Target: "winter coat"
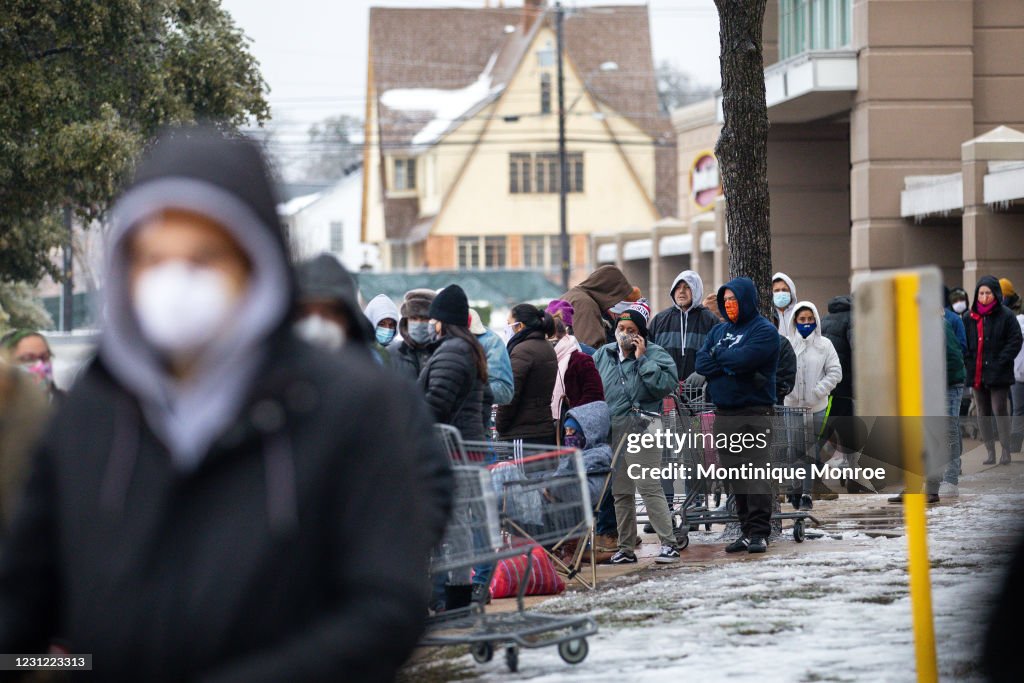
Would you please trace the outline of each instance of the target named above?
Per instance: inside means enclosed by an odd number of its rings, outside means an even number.
[[[490,405],[484,406],[485,396],[490,396],[489,388],[485,390],[485,383],[479,379],[472,349],[467,341],[458,337],[446,336],[440,342],[426,364],[418,380],[436,422],[455,426],[465,440],[483,441],[486,437],[486,428],[490,421]]]
[[[528,441],[535,440],[541,443],[554,443],[555,429],[551,416],[550,405],[557,374],[557,359],[554,350],[540,329],[522,330],[509,341],[510,355],[514,386],[514,395],[509,403],[498,407],[495,426],[502,440],[521,439]]]
[[[946,382],[947,388],[959,386],[963,386],[965,380],[966,374],[962,350],[961,352],[959,342],[947,318],[943,321],[943,325],[945,337],[946,365]]]
[[[806,339],[796,331],[795,322],[792,326],[794,331],[789,340],[793,346],[797,361],[797,371],[793,390],[785,399],[785,406],[806,407],[814,414],[827,408],[829,395],[842,379],[842,367],[837,353],[831,342],[821,334],[820,324],[816,327]],[[815,317],[815,321],[820,320],[816,306],[808,301],[801,301],[795,306],[794,311],[809,307]]]
[[[498,335],[488,329],[482,334],[476,335],[487,356],[488,379],[494,403],[498,405],[504,405],[512,400],[514,391],[511,362],[504,342]]]
[[[556,379],[551,404],[552,420],[560,420],[563,397],[570,408],[596,401],[604,401],[604,391],[602,381],[592,357],[581,351],[578,343],[572,335],[566,335],[554,347],[558,364]]]
[[[586,442],[581,453],[592,505],[597,505],[608,473],[611,471],[613,452],[608,440],[611,426],[611,418],[608,404],[602,400],[580,404],[568,412],[567,416],[575,419],[579,424]],[[563,461],[558,468],[564,473],[568,469]]]
[[[966,336],[966,332],[963,320],[960,316],[950,309],[944,309],[944,318],[951,326],[955,337],[961,349],[961,355],[965,354],[967,349]]]
[[[423,345],[418,345],[408,339],[404,339],[390,355],[393,369],[406,379],[412,382],[417,382],[430,357],[440,342],[436,340]]]
[[[1023,346],[1021,352],[1019,352],[1014,361],[1014,375],[1016,383],[1024,383],[1024,348]],[[1016,317],[1023,335],[1024,333],[1024,315],[1017,315]]]
[[[979,279],[970,313],[965,319],[968,349],[965,359],[967,385],[976,388],[980,385],[986,387],[1006,387],[1014,384],[1014,361],[1022,347],[1022,331],[1016,318],[1008,308],[998,303],[989,315],[982,316],[977,311],[978,288],[985,285],[991,289],[997,301],[1001,300],[1002,296],[998,280],[990,276]],[[978,353],[979,343],[982,348],[980,359]]]
[[[619,344],[612,342],[600,348],[595,355],[595,362],[604,385],[605,398],[614,419],[629,415],[633,407],[650,412],[661,413],[662,398],[667,396],[677,387],[678,381],[674,361],[664,349],[653,343],[648,343],[646,351],[638,360],[629,356],[620,360]]]
[[[782,272],[777,272],[771,278],[772,283],[780,279],[788,285],[791,297],[789,305],[780,311],[773,306],[773,310],[777,317],[776,325],[779,333],[789,339],[793,330],[791,318],[795,305],[798,300],[794,282],[789,276]]]
[[[720,311],[725,311],[724,292],[728,288],[736,295],[739,311],[737,322],[727,321],[718,325],[710,331],[704,345],[697,355],[696,371],[706,378],[709,397],[719,408],[734,409],[757,406],[771,406],[775,404],[776,379],[779,350],[778,332],[772,323],[759,314],[756,288],[750,279],[741,277],[732,280],[718,290],[717,303]]]
[[[780,402],[792,392],[796,380],[797,360],[793,347],[788,339],[779,334],[779,351],[776,378],[776,403]]]
[[[350,346],[333,355],[304,343],[292,335],[290,317],[296,291],[266,166],[256,145],[200,131],[157,142],[113,213],[104,301],[108,315],[97,358],[73,387],[37,450],[22,501],[0,558],[0,651],[43,653],[58,636],[75,652],[94,654],[97,678],[121,681],[264,681],[331,680],[341,671],[356,680],[391,681],[422,634],[427,555],[443,530],[451,504],[452,473],[435,439],[424,403],[415,393]],[[230,343],[206,345],[196,359],[197,372],[186,385],[170,376],[152,344],[141,334],[131,312],[129,244],[145,215],[182,205],[218,221],[250,259],[251,278],[232,319]],[[358,539],[360,557],[353,561],[353,539]]]
[[[853,341],[852,300],[850,296],[837,296],[828,302],[828,314],[821,320],[820,325],[822,335],[831,341],[839,357],[843,375],[842,379],[833,392],[834,397],[853,398],[853,357],[852,353]]]
[[[680,273],[674,280],[669,292],[669,297],[673,304],[655,316],[649,326],[650,339],[667,351],[676,363],[677,374],[680,379],[684,379],[694,372],[697,351],[702,347],[707,334],[719,321],[717,317],[701,304],[704,294],[702,281],[697,273],[689,269]],[[693,294],[693,302],[685,313],[674,301],[674,294],[680,283],[685,281]]]
[[[5,534],[14,515],[29,469],[30,457],[37,440],[43,432],[53,404],[49,403],[46,391],[35,382],[28,374],[0,362],[0,538]]]
[[[616,266],[605,265],[598,268],[583,281],[559,297],[573,305],[573,335],[582,343],[597,349],[606,343],[608,330],[602,314],[631,293],[632,288],[625,276]]]

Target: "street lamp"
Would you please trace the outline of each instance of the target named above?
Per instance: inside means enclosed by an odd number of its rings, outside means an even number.
[[[568,112],[565,106],[564,89],[564,40],[563,29],[564,9],[560,1],[555,4],[558,93],[558,139],[559,177],[559,220],[561,247],[561,275],[563,291],[568,291],[570,278],[570,251],[567,221],[568,169],[566,143],[566,116]],[[606,72],[618,70],[618,63],[611,61],[607,61],[600,64],[597,71]],[[587,87],[587,81],[595,72],[591,72],[581,83],[584,92]],[[582,96],[582,91],[570,108],[574,107]]]

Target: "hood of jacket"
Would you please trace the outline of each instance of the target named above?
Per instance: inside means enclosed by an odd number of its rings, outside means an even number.
[[[107,251],[104,332],[99,345],[99,356],[116,380],[140,400],[148,421],[181,467],[188,469],[195,464],[241,407],[275,336],[287,327],[295,292],[286,243],[277,215],[275,194],[269,170],[258,145],[246,139],[226,139],[215,131],[199,128],[172,130],[162,136],[139,165],[133,182],[115,204]],[[170,208],[198,213],[221,225],[234,239],[251,261],[250,280],[232,318],[231,329],[209,344],[198,359],[194,376],[186,387],[171,377],[161,356],[144,338],[133,311],[130,284],[130,242],[142,222]]]
[[[972,304],[970,308],[971,311],[977,312],[978,297],[978,293],[981,287],[985,286],[989,287],[993,294],[997,303],[1001,305],[1002,299],[1002,291],[1000,283],[998,279],[992,276],[984,276],[977,281]]]
[[[790,308],[797,299],[797,294],[793,280],[786,274],[780,271],[775,273],[771,279],[772,284],[777,280],[783,280],[789,288],[791,296]]]
[[[365,308],[364,313],[374,328],[384,319],[393,319],[397,323],[400,319],[400,314],[397,305],[387,296],[383,294],[379,294],[372,299]]]
[[[360,342],[367,343],[374,339],[374,334],[359,306],[356,280],[338,259],[330,254],[324,253],[310,260],[300,263],[296,268],[300,301],[324,301],[329,302],[340,308],[356,329],[350,331],[351,336]]]
[[[682,310],[675,301],[674,297],[674,293],[676,289],[681,282],[686,282],[690,289],[693,297],[691,305],[687,311],[692,310],[702,304],[704,296],[703,283],[698,273],[691,270],[684,270],[677,275],[672,284],[669,291],[669,298],[675,308]]]
[[[567,412],[567,416],[572,417],[579,423],[586,441],[586,449],[592,448],[607,443],[611,426],[611,418],[608,404],[604,401],[594,401],[572,408]]]
[[[605,265],[598,268],[576,286],[585,292],[598,303],[602,310],[606,310],[623,300],[632,292],[632,287],[625,276],[619,268],[613,265]]]
[[[835,297],[828,302],[828,312],[834,314],[852,311],[852,299],[848,294]]]
[[[815,343],[822,338],[822,322],[815,304],[809,301],[799,301],[793,308],[789,315],[791,334],[790,338],[795,344],[798,340],[804,342]],[[805,308],[810,309],[814,316],[816,325],[810,336],[805,340],[797,331],[795,318],[798,311]]]
[[[739,277],[731,280],[718,289],[717,300],[719,309],[724,315],[725,311],[724,298],[724,293],[726,289],[732,290],[739,304],[739,312],[738,319],[732,324],[741,325],[754,319],[759,315],[757,291],[752,279],[744,277]],[[733,323],[727,319],[727,323]]]

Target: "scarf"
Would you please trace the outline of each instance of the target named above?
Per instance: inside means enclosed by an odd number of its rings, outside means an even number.
[[[507,343],[507,351],[511,354],[513,350],[517,345],[533,335],[538,335],[543,339],[543,333],[537,328],[531,328],[525,327],[510,338]]]
[[[982,375],[984,344],[984,317],[988,315],[994,306],[989,307],[988,312],[971,311],[971,317],[976,321],[977,339],[977,346],[975,364],[974,382],[973,387],[980,390],[982,382]],[[978,304],[979,309],[983,308]]]
[[[992,301],[990,304],[984,305],[980,303],[976,303],[976,309],[979,314],[983,316],[989,315],[995,308],[999,304],[995,301]]]
[[[567,335],[561,338],[554,348],[558,362],[558,367],[555,385],[551,403],[552,420],[560,419],[560,411],[562,399],[565,394],[565,375],[572,353],[582,350],[575,336]]]

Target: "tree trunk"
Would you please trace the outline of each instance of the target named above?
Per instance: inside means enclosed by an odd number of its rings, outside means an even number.
[[[766,103],[762,43],[762,28],[767,0],[715,0],[720,20],[721,70],[724,124],[715,149],[723,184],[730,255],[729,260],[730,277],[745,276],[751,278],[757,288],[762,312],[770,314],[771,241],[767,176],[767,138],[769,126]]]

